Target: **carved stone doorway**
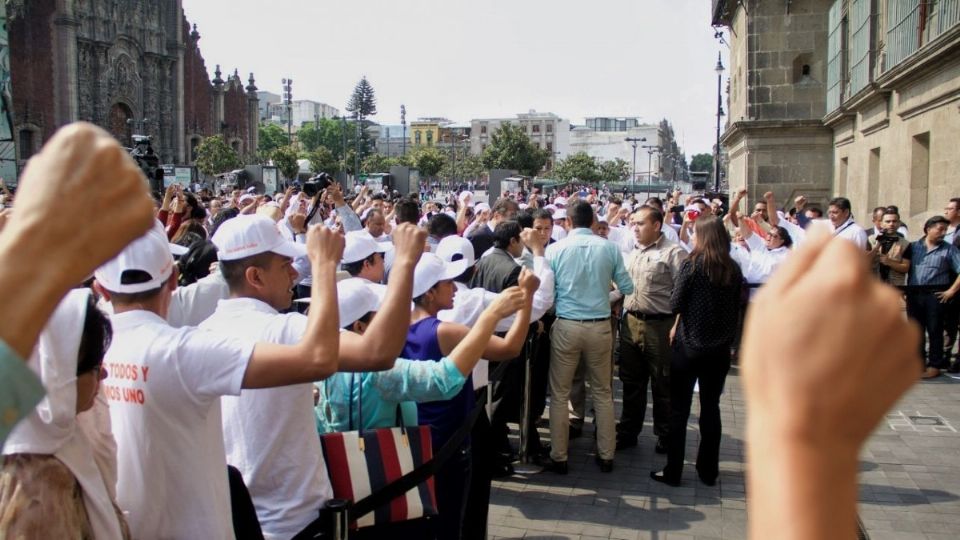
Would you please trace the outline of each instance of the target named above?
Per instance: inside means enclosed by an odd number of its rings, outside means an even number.
[[[133,114],[130,108],[124,103],[115,103],[110,110],[107,125],[108,131],[124,145],[132,146],[133,120]]]

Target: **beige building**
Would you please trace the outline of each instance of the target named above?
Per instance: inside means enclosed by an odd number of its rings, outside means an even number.
[[[960,154],[955,147],[960,138],[960,0],[793,0],[789,2],[713,0],[713,24],[727,26],[730,45],[727,129],[720,144],[729,155],[728,177],[732,190],[747,185],[752,200],[771,189],[781,201],[802,193],[817,203],[838,195],[850,198],[857,221],[867,226],[873,206],[896,204],[914,236],[928,217],[941,211],[947,199],[960,194]]]
[[[821,121],[826,111],[827,37],[829,0],[793,0],[789,2],[713,0],[713,21],[716,26],[727,26],[730,55],[727,70],[727,126],[720,143],[727,158],[723,160],[731,192],[747,187],[749,205],[768,191],[773,191],[779,200],[790,199],[801,193],[816,202],[825,203],[832,191],[832,131]]]
[[[921,232],[924,221],[933,215],[941,213],[948,199],[960,194],[960,0],[891,0],[876,2],[865,0],[835,0],[829,11],[830,41],[826,124],[834,131],[834,191],[849,197],[860,220],[865,222],[874,206],[897,204],[913,238]]]

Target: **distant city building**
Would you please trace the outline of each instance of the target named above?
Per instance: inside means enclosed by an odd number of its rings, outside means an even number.
[[[260,121],[264,121],[270,118],[270,106],[277,103],[281,102],[282,98],[280,95],[266,91],[258,91]]]
[[[622,117],[618,118],[612,117],[595,117],[591,118],[587,117],[585,121],[585,126],[591,130],[596,131],[602,131],[623,132],[640,126],[638,117]]]
[[[660,175],[661,163],[666,161],[662,153],[649,148],[643,148],[644,145],[663,148],[668,144],[658,125],[643,124],[635,124],[628,129],[618,130],[606,129],[614,125],[624,126],[630,124],[622,120],[637,120],[635,119],[622,119],[617,123],[593,123],[602,125],[605,129],[590,128],[591,120],[611,120],[598,118],[587,118],[587,126],[577,126],[569,133],[569,154],[584,152],[601,162],[621,159],[630,164],[632,174],[634,162],[634,151],[633,144],[625,139],[646,139],[646,141],[637,141],[636,158],[637,181],[656,180]]]
[[[410,122],[408,133],[409,139],[409,144],[414,147],[419,146],[434,146],[438,144],[440,140],[440,132],[441,128],[453,123],[445,118],[437,117],[435,118],[420,118],[414,121]]]
[[[404,127],[399,124],[394,125],[374,125],[367,128],[367,132],[375,142],[376,152],[382,155],[394,157],[402,155],[404,150]],[[406,149],[409,153],[409,142]]]
[[[528,113],[518,114],[516,118],[476,119],[471,121],[470,140],[470,150],[472,154],[478,155],[482,153],[490,143],[493,134],[506,122],[520,126],[533,143],[551,153],[551,157],[546,168],[550,170],[557,159],[563,159],[570,154],[570,122],[552,113],[540,113],[532,109]]]
[[[297,131],[305,122],[314,122],[319,119],[329,119],[340,116],[340,110],[327,104],[308,100],[294,100],[290,107],[293,129]],[[267,121],[285,125],[287,124],[288,107],[281,101],[269,105]]]

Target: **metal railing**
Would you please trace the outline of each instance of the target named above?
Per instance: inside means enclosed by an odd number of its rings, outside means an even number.
[[[872,53],[871,48],[871,0],[852,0],[849,14],[852,33],[850,41],[850,53],[851,63],[849,96],[856,94],[870,83]]]

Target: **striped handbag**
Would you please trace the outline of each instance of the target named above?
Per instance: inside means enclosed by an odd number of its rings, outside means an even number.
[[[433,458],[430,426],[405,427],[398,403],[397,416],[399,427],[364,430],[362,420],[362,385],[354,385],[354,373],[349,399],[350,427],[353,428],[353,387],[359,387],[358,404],[358,431],[337,432],[321,435],[321,442],[329,476],[335,498],[357,502],[382,489]],[[433,476],[431,476],[405,493],[378,507],[351,523],[351,528],[360,528],[432,517],[438,514]]]

